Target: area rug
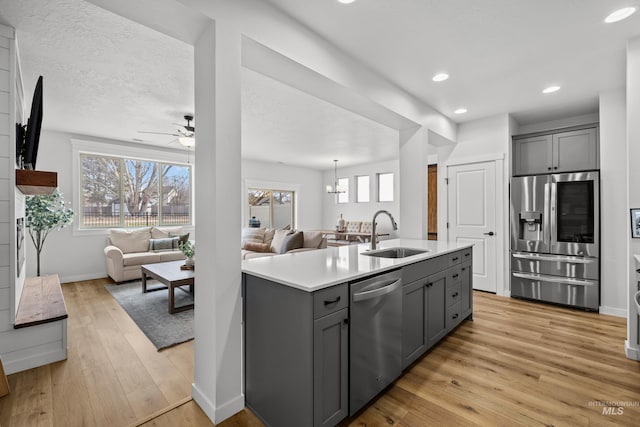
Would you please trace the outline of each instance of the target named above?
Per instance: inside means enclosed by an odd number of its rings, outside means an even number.
[[[193,324],[194,310],[188,310],[172,314],[168,313],[168,290],[160,290],[153,292],[142,293],[141,282],[137,281],[123,284],[104,285],[106,288],[159,351],[165,348],[194,339]],[[193,303],[193,296],[176,288],[175,295],[175,305],[180,306]],[[154,280],[148,280],[148,289],[163,288],[162,284]]]

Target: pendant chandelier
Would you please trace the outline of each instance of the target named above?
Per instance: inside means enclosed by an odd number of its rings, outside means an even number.
[[[337,194],[344,193],[347,191],[338,185],[337,170],[337,164],[338,160],[334,160],[334,183],[333,188],[330,184],[326,187],[327,193],[332,194]]]

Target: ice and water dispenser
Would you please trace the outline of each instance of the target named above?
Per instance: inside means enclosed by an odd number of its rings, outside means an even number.
[[[518,240],[536,241],[540,241],[544,240],[543,235],[543,222],[542,220],[543,216],[542,212],[534,211],[521,211],[519,215]]]

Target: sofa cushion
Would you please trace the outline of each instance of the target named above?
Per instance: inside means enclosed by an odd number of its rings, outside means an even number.
[[[265,232],[264,239],[263,243],[267,244],[270,246],[272,241],[275,234],[276,229],[274,228],[266,228]]]
[[[146,252],[141,252],[137,253],[128,253],[123,255],[123,262],[124,266],[131,266],[147,264],[156,263],[161,261],[161,257],[160,253]]]
[[[118,247],[124,254],[142,252],[146,252],[149,250],[150,230],[149,228],[145,228],[141,229],[126,230],[118,229],[112,229],[110,232],[110,238],[112,245]]]
[[[265,253],[270,252],[270,247],[271,246],[266,243],[262,243],[252,242],[249,241],[244,244],[244,249],[248,251],[258,252]]]
[[[149,250],[153,252],[169,251],[173,251],[177,247],[177,243],[179,239],[178,237],[170,237],[168,238],[160,238],[156,239],[152,238],[149,241]]]
[[[303,243],[302,247],[307,248],[319,248],[322,242],[323,238],[323,233],[320,231],[303,231]]]
[[[171,237],[170,234],[179,235],[183,234],[183,227],[179,226],[175,226],[171,227],[151,227],[151,238],[155,239],[166,238]]]
[[[248,241],[260,243],[264,242],[266,228],[253,228],[243,227],[242,232],[241,243],[244,247],[244,243]]]
[[[173,261],[183,260],[186,258],[182,252],[181,251],[177,251],[173,250],[175,251],[159,252],[160,258],[160,262],[164,262]]]
[[[372,222],[368,221],[369,222],[362,222],[360,229],[360,232],[365,233],[371,233],[372,231]]]
[[[269,252],[267,253],[263,253],[247,251],[244,255],[242,259],[247,260],[258,258],[269,257],[274,256],[277,254]]]
[[[294,249],[298,249],[303,247],[303,239],[304,239],[302,231],[298,231],[287,235],[284,242],[280,253],[285,253],[289,251]]]

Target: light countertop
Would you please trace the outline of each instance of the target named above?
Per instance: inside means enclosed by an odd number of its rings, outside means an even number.
[[[251,259],[242,261],[242,272],[309,292],[315,291],[338,284],[375,274],[424,260],[473,246],[469,244],[460,244],[451,242],[403,239],[382,240],[378,245],[377,249],[400,247],[428,250],[428,252],[399,259],[393,259],[368,256],[360,254],[370,248],[370,243],[355,245],[348,245],[337,247],[329,247],[325,249]]]

